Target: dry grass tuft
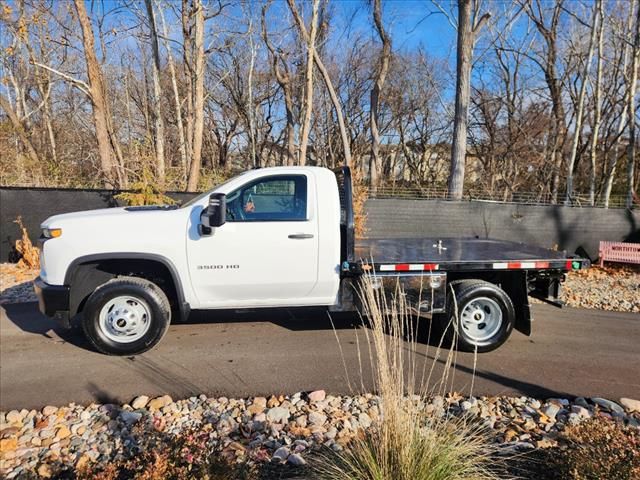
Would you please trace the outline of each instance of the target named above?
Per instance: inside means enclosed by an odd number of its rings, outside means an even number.
[[[429,393],[428,383],[425,379],[424,365],[421,370],[416,359],[418,348],[417,321],[398,283],[395,292],[384,292],[382,288],[375,288],[377,281],[373,275],[367,275],[363,279],[360,291],[363,307],[363,315],[367,317],[371,329],[365,331],[371,347],[370,355],[373,366],[375,388],[380,398],[382,414],[373,427],[351,443],[343,453],[324,455],[314,468],[320,478],[351,480],[492,480],[498,477],[491,472],[496,463],[490,441],[484,430],[462,419],[449,416],[433,417],[426,413],[423,400]],[[454,352],[449,349],[446,362],[449,366],[453,362]],[[447,384],[446,369],[440,384]]]

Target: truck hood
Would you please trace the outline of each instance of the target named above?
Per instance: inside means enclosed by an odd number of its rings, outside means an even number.
[[[87,225],[101,219],[118,220],[131,219],[142,220],[153,219],[157,216],[165,215],[170,211],[175,211],[178,206],[144,206],[142,207],[131,207],[109,208],[84,211],[55,215],[46,219],[41,225],[42,229],[47,227],[54,228],[61,227],[66,224],[86,221]]]

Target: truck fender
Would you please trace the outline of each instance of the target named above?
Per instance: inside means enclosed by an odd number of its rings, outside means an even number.
[[[70,287],[70,300],[69,309],[72,317],[79,312],[85,299],[99,286],[116,277],[118,273],[113,273],[95,268],[102,262],[108,261],[112,262],[132,260],[149,262],[162,265],[169,272],[175,291],[177,312],[181,320],[186,320],[190,311],[190,305],[185,301],[184,291],[180,277],[174,264],[167,258],[161,255],[148,253],[128,252],[109,252],[82,256],[73,260],[66,270],[64,284]]]

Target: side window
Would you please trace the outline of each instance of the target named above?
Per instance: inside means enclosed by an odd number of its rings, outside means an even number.
[[[303,175],[278,175],[260,179],[239,188],[227,195],[227,221],[235,222],[256,221],[302,221],[307,219],[307,178]]]

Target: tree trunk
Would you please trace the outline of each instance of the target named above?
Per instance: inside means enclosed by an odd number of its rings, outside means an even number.
[[[193,0],[195,15],[195,19],[194,52],[195,56],[194,67],[194,90],[193,111],[194,115],[193,128],[193,150],[187,187],[188,191],[197,191],[200,173],[204,122],[204,59],[205,55],[204,48],[204,8],[200,0]]]
[[[610,161],[607,162],[606,169],[605,187],[602,195],[604,208],[609,208],[610,199],[617,168],[617,163],[619,159],[619,140],[626,125],[626,120],[628,104],[625,98],[625,104],[620,115],[618,122],[618,126],[615,137],[616,139]]]
[[[273,59],[272,65],[276,80],[283,92],[286,115],[285,140],[286,146],[286,162],[281,163],[291,166],[295,164],[296,153],[295,142],[295,120],[293,96],[291,82],[291,78],[285,57],[279,50],[277,52],[270,42],[266,27],[266,12],[269,4],[265,4],[262,8],[261,14],[262,30],[263,40]],[[284,71],[280,70],[279,63],[283,63]]]
[[[317,21],[319,0],[312,0],[312,16],[310,26],[309,34],[306,39],[307,47],[307,58],[305,74],[305,88],[304,113],[301,132],[299,157],[298,161],[299,165],[306,165],[308,139],[311,125],[311,118],[313,107],[313,73],[314,61],[315,43],[317,28]]]
[[[187,89],[185,111],[185,125],[187,169],[189,173],[187,175],[187,182],[189,177],[193,152],[194,108],[193,104],[195,79],[193,51],[192,26],[192,11],[189,6],[189,0],[182,0],[182,8],[181,15],[183,35],[183,58],[184,68],[187,79],[186,85]]]
[[[370,94],[370,126],[372,141],[371,146],[370,169],[370,181],[372,192],[376,193],[379,183],[382,170],[382,160],[380,154],[379,114],[378,116],[380,93],[384,85],[389,68],[391,53],[391,40],[384,28],[382,21],[381,0],[374,0],[373,13],[374,23],[382,44],[377,75]]]
[[[591,32],[587,57],[582,75],[582,81],[579,93],[575,124],[575,128],[569,160],[567,167],[567,184],[565,200],[565,205],[570,205],[573,194],[574,167],[576,160],[578,145],[582,132],[584,101],[592,61],[599,18],[599,10],[601,7],[601,0],[596,0],[593,13]]]
[[[450,174],[448,180],[448,195],[450,199],[457,200],[462,199],[464,183],[467,139],[467,123],[470,92],[470,79],[472,63],[472,53],[474,40],[471,23],[471,0],[459,0],[458,9],[457,55],[455,109],[453,140],[452,144]]]
[[[176,121],[178,133],[178,140],[180,156],[180,163],[183,181],[187,180],[187,154],[182,112],[182,108],[178,86],[176,71],[172,53],[168,40],[168,33],[162,8],[159,8],[159,12],[163,30],[164,45],[167,52],[167,61],[170,73],[172,85]]]
[[[590,158],[589,198],[590,205],[595,206],[596,177],[597,171],[597,153],[602,110],[601,99],[603,62],[604,36],[604,18],[602,7],[602,3],[600,2],[598,13],[600,23],[598,37],[598,52],[595,90],[594,95],[594,118],[591,135]]]
[[[82,32],[84,53],[89,81],[90,93],[97,141],[102,170],[105,177],[105,186],[109,188],[116,188],[123,184],[123,175],[114,158],[114,153],[110,138],[108,115],[108,107],[106,101],[103,75],[95,53],[95,41],[91,23],[87,14],[84,0],[74,0],[74,2]]]
[[[635,183],[636,139],[636,105],[635,101],[637,89],[638,70],[640,59],[640,3],[636,9],[635,28],[632,56],[631,73],[628,88],[628,111],[630,115],[628,125],[627,169],[627,192],[626,205],[629,209],[633,204],[635,193]],[[636,2],[632,2],[631,9],[632,14]]]
[[[288,83],[282,86],[283,90],[286,114],[286,128],[285,132],[286,136],[287,152],[287,160],[286,165],[290,166],[294,165],[296,147],[295,149],[295,122],[293,96],[291,87],[292,86]]]
[[[156,171],[157,179],[160,184],[164,184],[165,178],[165,165],[164,140],[164,124],[162,115],[161,102],[163,97],[160,80],[160,74],[161,68],[160,59],[159,46],[155,16],[152,0],[145,0],[145,4],[149,21],[150,31],[150,38],[153,58],[152,65],[153,99],[154,127],[156,162]]]

